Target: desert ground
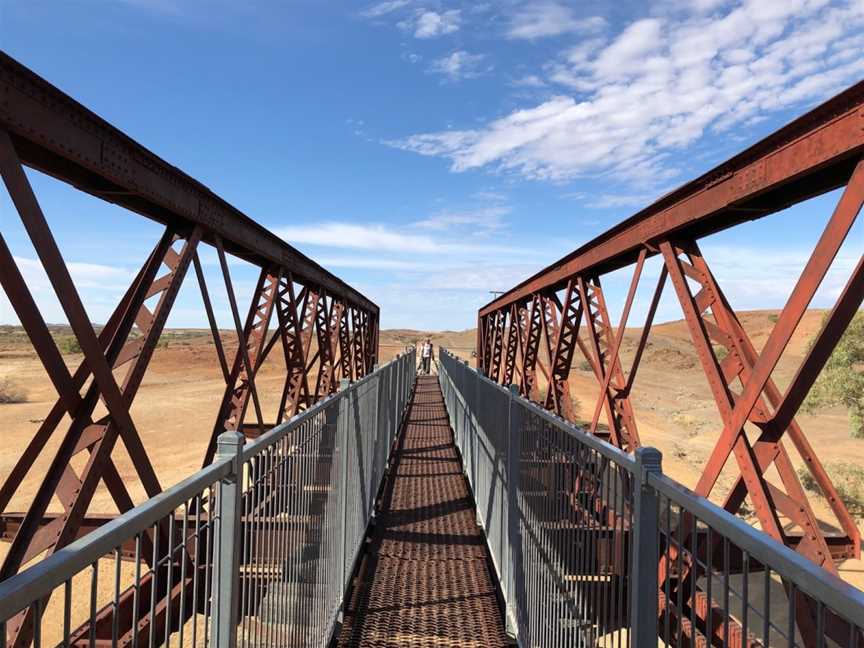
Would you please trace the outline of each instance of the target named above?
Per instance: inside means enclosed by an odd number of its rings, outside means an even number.
[[[209,330],[173,329],[164,332],[132,406],[132,416],[163,488],[173,484],[200,468],[225,386]],[[0,383],[17,392],[21,402],[0,403],[0,426],[4,447],[0,453],[0,479],[2,483],[55,402],[57,394],[24,332],[18,327],[0,326]],[[277,346],[255,377],[265,419],[274,421],[283,384],[285,367],[282,355]],[[408,346],[427,336],[423,331],[391,330],[381,332],[379,362],[386,363]],[[8,507],[8,511],[25,511],[38,486],[38,476],[46,470],[53,452],[44,451],[31,470],[31,478],[22,483]],[[117,443],[113,457],[136,503],[146,499],[122,443]],[[473,331],[428,334],[436,346],[444,345],[460,355],[469,355],[473,347]],[[99,490],[95,496],[92,512],[116,512],[108,492]],[[51,330],[61,349],[68,348],[72,332],[66,327],[54,326]],[[229,331],[221,331],[229,363],[236,349],[236,339]],[[63,357],[71,373],[84,358],[80,353],[64,353]],[[86,452],[72,460],[79,475]],[[48,446],[51,451],[59,444],[61,433],[57,431]],[[124,376],[125,367],[116,372],[119,381]],[[48,510],[61,510],[59,502],[55,502]],[[106,411],[97,408],[95,419]]]
[[[132,416],[163,487],[170,486],[200,467],[224,387],[214,346],[207,330],[166,330],[132,407]],[[664,453],[664,471],[687,486],[693,487],[720,431],[715,405],[683,321],[654,325],[636,381],[632,399],[643,444],[655,446]],[[0,327],[0,379],[19,390],[22,402],[0,404],[0,427],[4,446],[0,455],[0,482],[5,478],[56,399],[56,393],[21,328]],[[846,482],[849,465],[864,468],[864,440],[850,438],[846,410],[837,406],[797,417],[818,455],[838,482]],[[475,338],[474,330],[429,333],[411,330],[383,330],[380,339],[380,363],[387,362],[400,351],[428,335],[436,347],[447,347],[462,358],[471,359]],[[781,392],[792,377],[823,317],[822,311],[808,311],[774,376]],[[273,352],[256,379],[266,417],[277,410],[284,368],[280,353]],[[590,370],[577,354],[571,375],[571,391],[578,402],[580,418],[591,419],[598,390]],[[28,477],[20,486],[7,511],[25,511],[52,454],[44,451]],[[772,311],[752,311],[739,314],[757,349],[765,342],[778,313]],[[121,443],[114,450],[115,461],[136,503],[144,500],[144,494]],[[864,526],[864,489],[859,481],[857,494],[855,483],[838,483],[860,528]],[[860,587],[864,586],[864,561],[847,561],[842,567],[844,577]],[[624,368],[629,368],[640,330],[628,329],[621,349]],[[107,492],[99,490],[91,510],[106,513],[116,511]],[[836,526],[824,501],[811,492],[814,507],[829,529]],[[732,480],[732,473],[728,465],[717,488],[719,501]],[[73,371],[83,358],[79,353],[65,353],[64,360]],[[54,327],[53,333],[60,342],[71,334],[64,327]],[[227,352],[230,358],[237,343],[226,331]],[[802,463],[793,448],[791,452],[797,468]],[[78,455],[76,467],[80,473],[84,456]],[[59,432],[52,441],[51,448],[59,443]],[[0,557],[7,545],[0,544]],[[50,508],[60,510],[58,501]]]

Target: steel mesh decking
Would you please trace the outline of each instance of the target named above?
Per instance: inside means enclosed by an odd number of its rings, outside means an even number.
[[[509,645],[493,582],[488,567],[488,554],[458,457],[439,385],[434,376],[418,377],[415,396],[404,431],[392,459],[391,475],[385,488],[376,526],[372,529],[369,549],[351,595],[341,632],[335,643],[339,646],[477,646],[489,647]]]

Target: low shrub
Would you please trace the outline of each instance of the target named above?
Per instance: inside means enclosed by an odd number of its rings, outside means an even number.
[[[26,393],[17,385],[9,379],[0,379],[0,404],[9,404],[26,402]]]
[[[62,354],[74,354],[81,353],[81,348],[77,338],[73,336],[66,336],[68,337],[63,337],[58,340],[58,347]]]
[[[825,468],[839,495],[851,513],[857,516],[864,516],[864,467],[852,462],[827,463]],[[815,493],[822,494],[810,471],[803,467],[798,470],[798,474],[804,488]]]

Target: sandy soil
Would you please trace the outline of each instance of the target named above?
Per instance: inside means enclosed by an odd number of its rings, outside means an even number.
[[[224,384],[215,349],[207,331],[174,330],[166,333],[150,364],[132,407],[132,417],[163,488],[173,484],[200,468],[224,389]],[[7,379],[24,393],[25,402],[0,404],[0,427],[3,431],[3,450],[0,454],[0,483],[6,477],[55,402],[57,394],[38,358],[21,330],[0,326],[0,380]],[[277,346],[255,378],[265,420],[274,422],[284,379],[284,360]],[[379,362],[383,364],[427,334],[418,331],[395,330],[381,332]],[[38,476],[47,470],[52,453],[45,449],[31,471],[32,478],[21,484],[7,511],[25,511],[38,486]],[[124,447],[119,442],[114,451],[114,459],[136,503],[146,499]],[[465,355],[473,348],[473,332],[445,333],[431,335],[436,346],[443,345]],[[116,512],[108,492],[99,490],[94,499],[92,512]],[[223,332],[227,357],[232,358],[237,344],[229,332]],[[81,353],[62,356],[72,373],[82,360]],[[72,462],[80,473],[85,453],[81,453]],[[58,431],[47,447],[52,450],[59,444],[60,435]],[[101,403],[94,418],[107,413]],[[125,367],[115,373],[119,381],[123,378]],[[63,510],[56,500],[49,510]],[[61,327],[57,338],[69,335]]]

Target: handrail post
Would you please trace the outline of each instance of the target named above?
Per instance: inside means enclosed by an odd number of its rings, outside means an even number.
[[[402,420],[402,415],[404,410],[405,396],[404,397],[405,387],[407,380],[406,375],[408,371],[408,365],[411,356],[406,352],[402,358],[398,370],[397,403],[397,414],[396,412],[397,426]]]
[[[460,394],[462,398],[462,405],[461,428],[463,463],[465,456],[465,449],[470,440],[470,429],[471,431],[470,420],[471,413],[467,391],[467,385],[471,374],[469,361],[466,359],[460,368],[461,376],[460,382],[461,386]],[[467,477],[468,471],[467,467],[463,465],[463,472]]]
[[[401,421],[400,417],[401,413],[400,405],[401,401],[401,377],[405,354],[397,357],[396,363],[394,367],[394,373],[393,408],[394,409],[393,418],[397,428]],[[395,436],[391,431],[389,438],[390,447]],[[389,464],[389,455],[388,462]]]
[[[371,457],[372,475],[372,479],[370,483],[374,485],[378,483],[379,460],[379,456],[381,452],[381,430],[385,428],[385,424],[381,419],[383,414],[386,420],[386,414],[385,409],[381,405],[382,397],[386,397],[386,385],[382,385],[382,375],[378,373],[380,366],[376,361],[373,367],[373,372],[375,383],[375,414],[371,422],[373,429],[371,430],[372,438],[372,453]],[[371,519],[375,519],[375,512],[374,501],[375,493],[369,492],[371,511]]]
[[[647,483],[650,473],[662,473],[662,455],[656,448],[640,447],[635,450],[636,469],[633,488],[634,506],[631,534],[630,601],[632,648],[656,648],[658,633],[657,605],[659,544],[659,496],[655,489]]]
[[[216,648],[235,648],[237,644],[236,629],[238,624],[240,549],[241,528],[242,470],[241,458],[245,437],[237,431],[227,431],[218,436],[215,462],[229,458],[232,462],[231,472],[219,481],[216,502],[216,548],[213,561],[212,602],[213,613],[211,621],[212,645]]]
[[[482,379],[486,374],[479,368],[473,377],[474,383],[472,392],[473,394],[471,418],[472,430],[472,439],[471,454],[472,454],[470,482],[473,490],[477,488],[478,454],[479,436],[481,431],[480,416],[480,412],[482,408],[480,393],[484,386]],[[478,522],[480,512],[478,507]]]
[[[340,587],[344,598],[348,575],[346,574],[347,568],[347,519],[348,471],[349,437],[349,416],[351,412],[348,389],[351,381],[346,378],[340,379],[339,391],[341,395],[338,405],[337,430],[338,443],[342,450],[341,474],[342,488],[340,505],[341,509],[341,580]]]
[[[519,385],[511,384],[509,390],[509,406],[506,442],[506,483],[507,487],[506,530],[506,550],[501,562],[504,573],[503,584],[505,591],[505,629],[508,635],[518,638],[518,631],[515,580],[520,577],[517,572],[520,568],[515,559],[514,543],[521,543],[519,532],[518,498],[519,476],[519,459],[521,455],[521,440],[523,420],[523,409],[519,401]]]
[[[370,430],[364,430],[364,435],[372,434],[372,451],[370,459],[371,470],[373,476],[370,485],[378,484],[377,480],[379,444],[379,432],[382,427],[380,419],[381,408],[380,401],[382,394],[381,375],[377,373],[380,366],[376,363],[374,366],[374,372],[371,380],[374,386],[374,397],[371,402],[374,404],[374,412],[369,417]],[[375,509],[374,502],[376,494],[371,487],[367,493],[367,502],[364,503],[364,511],[369,519],[374,521],[375,517]]]

